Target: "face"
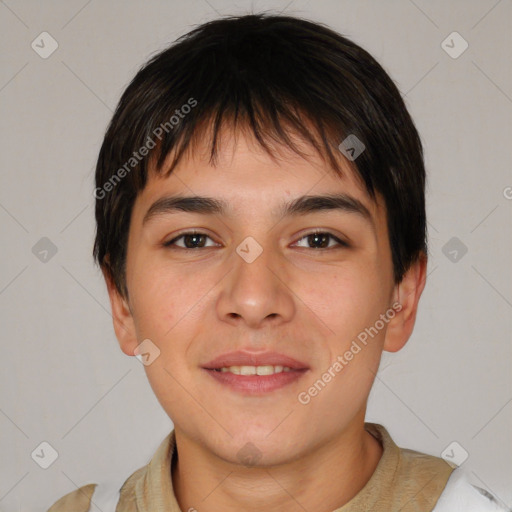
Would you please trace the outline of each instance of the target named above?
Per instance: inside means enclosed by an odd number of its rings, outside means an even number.
[[[345,161],[343,177],[335,174],[317,154],[305,159],[283,147],[276,162],[251,140],[240,135],[235,142],[228,134],[223,138],[217,166],[209,166],[205,148],[196,147],[167,178],[152,174],[145,189],[137,197],[131,217],[126,270],[129,298],[127,302],[110,289],[118,337],[123,351],[131,356],[141,342],[148,363],[145,370],[156,396],[178,430],[228,462],[240,463],[245,451],[254,450],[262,463],[275,464],[292,460],[339,435],[364,418],[366,402],[383,349],[395,350],[387,337],[408,338],[397,313],[389,312],[399,290],[394,284],[385,208],[381,197],[374,203]],[[181,209],[167,199],[200,196],[223,204],[181,202]],[[341,196],[335,206],[320,199],[308,205],[303,196]]]

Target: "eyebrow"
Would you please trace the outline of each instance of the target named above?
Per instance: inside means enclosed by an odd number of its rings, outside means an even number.
[[[373,218],[368,208],[358,199],[346,194],[330,194],[328,195],[312,195],[299,197],[288,203],[282,203],[275,213],[276,217],[299,216],[324,211],[334,210],[359,215],[368,222],[374,228]],[[215,198],[200,196],[165,196],[155,201],[147,211],[143,219],[143,225],[151,219],[157,216],[182,212],[194,213],[204,215],[225,215],[230,211],[229,203]]]

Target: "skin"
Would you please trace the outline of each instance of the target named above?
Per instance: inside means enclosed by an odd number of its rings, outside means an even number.
[[[173,486],[182,511],[193,507],[202,511],[288,511],[311,510],[329,512],[347,503],[367,484],[383,453],[380,444],[363,428],[367,401],[383,350],[394,352],[401,349],[412,334],[419,300],[425,284],[426,256],[420,257],[397,286],[394,282],[385,207],[381,196],[373,203],[346,160],[342,162],[344,173],[340,179],[312,149],[306,159],[281,146],[276,162],[248,136],[239,134],[236,139],[225,129],[216,167],[209,165],[205,146],[198,142],[168,178],[153,173],[134,203],[129,234],[126,274],[129,300],[119,294],[105,272],[116,334],[123,352],[132,356],[140,342],[149,338],[161,353],[145,370],[154,393],[174,424],[179,462],[173,470]],[[299,381],[262,396],[247,396],[222,386],[200,367],[220,354],[239,349],[257,352],[275,350],[307,363],[309,369]],[[373,226],[358,214],[327,210],[287,219],[272,215],[280,203],[308,194],[329,194],[343,192],[361,200],[371,213]],[[305,406],[296,397],[311,386],[364,329],[373,325],[397,300],[403,309]],[[157,198],[177,194],[215,197],[227,201],[232,210],[222,216],[180,212],[156,216],[143,225],[144,214]],[[195,244],[208,247],[185,250],[183,237],[175,250],[162,244],[193,228],[208,235]],[[264,250],[252,264],[243,260],[234,249],[250,235]],[[326,238],[330,248],[321,248],[306,236],[318,227],[348,242],[350,247],[338,246],[334,239]],[[245,467],[236,455],[250,441],[262,456],[256,466]]]

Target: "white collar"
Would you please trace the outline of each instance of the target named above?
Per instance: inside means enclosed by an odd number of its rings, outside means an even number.
[[[460,468],[456,468],[453,472],[448,481],[445,488],[432,512],[507,512],[508,509],[499,504],[498,499],[493,497],[488,492],[480,489],[471,483],[468,474]]]

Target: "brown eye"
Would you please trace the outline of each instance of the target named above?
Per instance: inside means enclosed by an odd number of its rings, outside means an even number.
[[[177,237],[163,244],[166,247],[170,247],[172,248],[177,247],[183,249],[199,249],[212,246],[206,246],[206,240],[211,238],[204,233],[194,232],[186,232],[188,233],[183,233]],[[183,239],[183,245],[178,244],[177,242]]]
[[[308,248],[319,249],[329,249],[339,247],[348,247],[348,244],[332,234],[328,232],[322,232],[318,231],[306,235],[299,240],[300,241],[305,240],[308,245],[307,249]],[[335,242],[334,246],[329,244],[331,240]]]

